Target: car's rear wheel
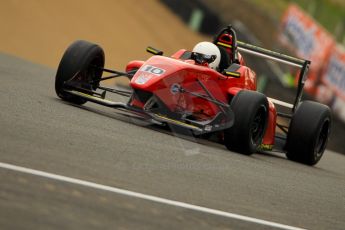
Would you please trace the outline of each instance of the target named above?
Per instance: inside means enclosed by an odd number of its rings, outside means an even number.
[[[58,67],[56,76],[55,81],[55,90],[57,94],[61,99],[77,104],[84,104],[86,100],[77,96],[71,94],[65,91],[65,89],[68,89],[74,86],[80,89],[90,90],[97,88],[98,84],[97,82],[92,84],[89,83],[102,77],[102,69],[104,65],[105,58],[103,49],[99,46],[95,44],[82,40],[78,40],[73,43],[68,47],[63,56]]]
[[[297,108],[295,113],[291,121],[287,138],[286,149],[287,151],[286,155],[288,159],[308,165],[315,165],[321,158],[325,150],[330,132],[331,122],[331,113],[328,107],[319,103],[311,101],[303,101]]]
[[[224,144],[229,150],[238,152],[246,155],[250,155],[254,153],[257,149],[261,143],[267,126],[268,118],[268,103],[267,99],[263,94],[254,91],[242,90],[235,95],[230,104],[230,106],[234,113],[235,117],[234,125],[230,128],[224,131]]]

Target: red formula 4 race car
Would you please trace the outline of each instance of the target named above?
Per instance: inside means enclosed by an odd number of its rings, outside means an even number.
[[[104,68],[104,52],[100,46],[84,41],[77,41],[70,45],[63,55],[56,74],[55,87],[57,95],[64,100],[79,105],[89,101],[109,107],[128,111],[155,124],[177,126],[190,130],[196,135],[201,135],[209,133],[218,133],[226,147],[230,150],[249,155],[259,150],[277,150],[285,153],[288,159],[310,165],[316,164],[322,156],[326,147],[331,125],[331,114],[327,106],[311,101],[300,101],[310,62],[237,41],[235,30],[229,25],[217,35],[212,44],[200,49],[196,48],[191,51],[181,49],[170,57],[163,56],[163,52],[150,47],[146,50],[155,55],[145,61],[132,61],[127,64],[125,73]],[[256,91],[256,73],[245,65],[244,60],[239,51],[276,61],[300,68],[300,72],[296,98],[293,104],[270,98]],[[130,90],[101,86],[101,81],[125,75],[130,79]],[[106,99],[106,92],[130,97],[127,103],[115,102]],[[284,124],[278,124],[277,117],[288,119]],[[276,111],[278,106],[287,108],[289,112]],[[111,73],[111,76],[102,77],[103,72]],[[203,50],[211,52],[206,54]]]

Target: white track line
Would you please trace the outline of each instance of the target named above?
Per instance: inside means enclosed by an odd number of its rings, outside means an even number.
[[[301,230],[303,228],[299,228],[259,219],[245,216],[223,211],[190,204],[182,202],[167,199],[145,194],[131,191],[114,187],[104,185],[82,180],[59,175],[46,172],[23,167],[5,163],[0,162],[0,168],[11,170],[19,172],[33,175],[47,178],[60,181],[74,184],[96,189],[110,192],[132,197],[151,201],[168,205],[179,207],[196,211],[210,214],[239,220],[258,224],[277,228],[282,229],[297,230]]]

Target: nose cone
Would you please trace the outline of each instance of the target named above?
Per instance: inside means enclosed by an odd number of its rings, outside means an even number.
[[[175,75],[180,70],[184,68],[184,63],[175,59],[159,56],[153,56],[142,65],[142,66],[136,73],[131,80],[131,87],[133,88],[145,90],[153,90],[152,87],[158,84],[163,84],[169,76],[173,74]]]

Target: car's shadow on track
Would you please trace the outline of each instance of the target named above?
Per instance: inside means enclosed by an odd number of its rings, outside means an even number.
[[[220,139],[216,134],[205,135],[199,136],[194,135],[191,131],[175,126],[170,125],[162,126],[153,124],[147,121],[140,117],[120,110],[104,107],[97,108],[98,105],[92,106],[92,107],[87,104],[85,105],[77,105],[55,98],[56,101],[67,105],[71,106],[106,117],[112,119],[119,121],[124,122],[131,125],[143,127],[163,134],[180,138],[184,140],[206,146],[210,146],[217,149],[221,150],[228,151]],[[255,157],[255,154],[271,158],[286,159],[285,155],[279,155],[275,152],[260,151],[251,156],[247,156],[259,160],[263,159],[261,158]]]

